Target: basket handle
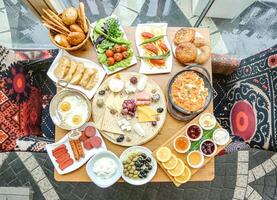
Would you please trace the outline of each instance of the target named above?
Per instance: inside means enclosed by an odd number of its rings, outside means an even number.
[[[197,64],[192,64],[188,65],[187,69],[190,69],[197,68],[203,71],[204,71],[207,76],[208,79],[211,80],[210,74],[206,68],[201,65]]]

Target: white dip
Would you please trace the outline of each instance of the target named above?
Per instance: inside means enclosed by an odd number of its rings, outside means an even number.
[[[113,159],[106,157],[102,157],[94,163],[93,168],[93,172],[99,177],[103,179],[107,179],[111,177],[116,171],[118,167],[116,163]]]
[[[213,134],[213,140],[214,140],[216,144],[221,145],[225,145],[229,140],[229,136],[230,138],[228,131],[224,129],[220,128],[218,129],[216,129]]]

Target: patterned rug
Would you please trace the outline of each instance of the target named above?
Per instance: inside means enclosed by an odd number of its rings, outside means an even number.
[[[215,90],[214,95],[215,114],[221,125],[230,131],[233,141],[226,149],[227,152],[234,151],[251,147],[270,150],[277,151],[277,44],[275,46],[258,54],[242,60],[239,69],[234,73],[229,76],[222,78],[214,78],[213,85]]]
[[[56,92],[56,87],[46,75],[48,68],[53,61],[53,57],[58,52],[54,51],[33,51],[32,53],[22,52],[14,52],[0,46],[0,111],[0,151],[32,151],[41,152],[45,151],[45,144],[53,142],[54,134],[54,126],[50,118],[48,110],[50,100]]]

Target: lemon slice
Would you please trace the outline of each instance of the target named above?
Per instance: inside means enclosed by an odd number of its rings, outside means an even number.
[[[175,168],[178,163],[177,157],[173,154],[172,153],[170,159],[166,162],[162,163],[163,167],[166,169],[170,170]]]
[[[177,159],[178,161],[177,165],[175,166],[176,167],[170,170],[168,170],[168,172],[170,175],[176,177],[174,176],[179,176],[183,173],[185,169],[185,165],[183,161],[181,159]]]
[[[171,150],[167,147],[160,147],[156,153],[156,155],[157,159],[161,162],[166,162],[170,160],[171,156]]]
[[[184,171],[181,175],[174,177],[175,181],[181,184],[185,183],[190,180],[191,176],[191,172],[189,168],[188,168],[185,164]]]

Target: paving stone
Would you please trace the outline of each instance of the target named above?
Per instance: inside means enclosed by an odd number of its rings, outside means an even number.
[[[237,164],[234,163],[234,164],[231,163],[227,165],[229,166],[225,168],[225,172],[226,170],[225,174],[228,176],[235,176],[237,173]]]
[[[186,191],[184,189],[178,188],[176,188],[176,187],[172,189],[171,192],[171,199],[178,200],[183,200],[183,193]]]
[[[223,188],[221,191],[220,195],[220,199],[223,200],[229,200],[233,198],[234,190],[233,189]]]
[[[224,176],[215,176],[215,179],[212,181],[211,186],[211,187],[216,188],[221,188],[224,183]]]
[[[275,193],[276,193],[276,187],[270,186],[265,186],[264,189],[263,194],[265,195],[261,195],[264,197],[266,195],[271,198],[273,198]]]
[[[33,155],[31,154],[33,153],[27,152],[17,152],[18,157],[23,161],[24,161]]]
[[[249,151],[239,151],[238,154],[238,162],[248,162],[249,160]]]
[[[246,188],[244,187],[247,187],[248,181],[248,175],[237,175],[236,180],[236,186],[242,187]]]
[[[45,174],[40,166],[36,168],[31,172],[31,173],[35,181],[37,182],[44,178],[45,176]]]
[[[38,161],[37,163],[36,159],[32,156],[30,157],[24,161],[24,164],[26,168],[30,171],[32,171],[34,169],[38,166]]]
[[[265,182],[264,183],[266,187],[269,186],[277,186],[277,184],[276,175],[269,175],[268,173],[265,177]]]
[[[274,152],[267,151],[257,150],[256,151],[253,156],[254,156],[254,157],[258,163],[259,164],[261,164],[267,160],[269,160],[267,159],[271,156],[273,156]]]
[[[248,183],[250,183],[254,181],[255,179],[255,178],[253,174],[252,170],[249,170],[248,177]]]
[[[16,195],[29,196],[30,194],[30,189],[25,187],[0,187],[0,194],[3,195]]]
[[[248,172],[248,163],[240,162],[238,162],[237,167],[237,174],[246,174],[247,176]]]
[[[221,189],[211,189],[209,192],[208,198],[206,199],[208,199],[211,200],[209,199],[214,200],[220,200],[221,198],[220,199]]]
[[[23,196],[19,195],[21,196],[15,195],[7,195],[6,198],[8,200],[30,200],[30,197],[28,196]]]
[[[216,176],[224,176],[225,174],[225,168],[226,168],[224,163],[216,163],[215,166],[215,172]]]
[[[59,200],[59,197],[54,189],[53,188],[43,194],[43,196],[44,196],[46,200]]]
[[[255,179],[259,179],[259,178],[264,176],[266,174],[264,169],[263,169],[262,165],[258,165],[257,167],[253,168],[253,170],[252,171],[255,178]]]
[[[143,199],[144,191],[140,190],[131,190],[131,192],[129,196],[129,199],[136,200],[142,200]],[[182,194],[183,196],[183,193]]]
[[[38,184],[39,187],[42,193],[43,193],[51,189],[52,187],[52,186],[48,179],[47,178],[46,176],[45,178],[39,181]]]
[[[158,190],[149,188],[145,188],[147,189],[145,191],[142,199],[145,200],[155,200],[156,199],[158,194]]]
[[[262,197],[255,191],[254,190],[248,198],[248,200],[262,200]]]
[[[25,167],[22,162],[17,156],[16,159],[15,159],[11,162],[9,164],[14,172],[16,174],[17,174],[24,169],[25,169]]]
[[[252,187],[248,185],[246,189],[245,198],[248,198],[253,191],[253,188]]]
[[[10,182],[6,185],[8,186],[18,187],[22,186],[22,183],[18,180],[20,179],[16,178],[14,179]]]
[[[254,190],[260,194],[262,194],[264,191],[265,186],[260,184],[255,184],[255,183],[254,181],[251,185],[251,186]]]
[[[225,188],[234,189],[236,185],[236,177],[232,176],[225,176],[224,178],[224,182],[223,187]]]
[[[225,163],[237,163],[237,152],[233,153],[231,153],[224,155],[225,159]]]
[[[6,159],[8,163],[10,163],[16,159],[18,158],[17,154],[13,152],[10,152],[7,157]]]
[[[271,159],[277,167],[277,153],[275,153],[271,158]]]
[[[268,173],[276,168],[276,167],[271,159],[269,159],[263,163],[262,164],[263,167],[266,173]]]
[[[245,196],[246,188],[240,187],[236,187],[234,193],[234,198],[241,200],[243,200]]]

